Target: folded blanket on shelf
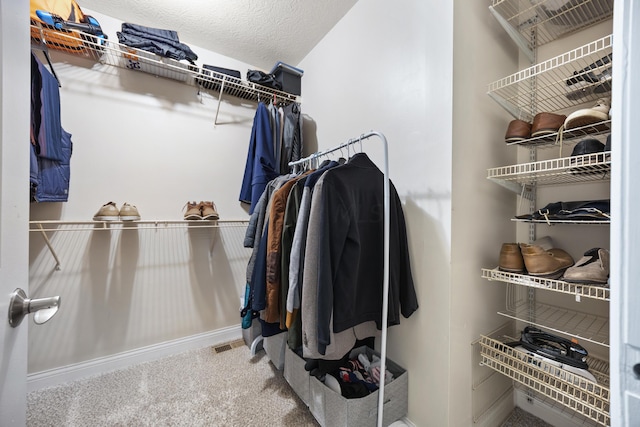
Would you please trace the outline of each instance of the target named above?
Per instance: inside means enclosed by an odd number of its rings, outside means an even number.
[[[172,30],[159,29],[128,23],[122,23],[122,32],[117,32],[118,41],[127,46],[147,51],[165,57],[177,60],[181,60],[185,59],[193,65],[198,56],[193,52],[189,46],[180,42],[177,32]]]

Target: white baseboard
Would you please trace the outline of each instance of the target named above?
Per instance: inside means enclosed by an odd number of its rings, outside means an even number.
[[[215,345],[243,338],[240,325],[239,325],[190,336],[175,340],[152,345],[116,354],[62,367],[34,373],[27,375],[27,392],[39,390],[46,387],[50,387],[115,370],[125,368],[136,364],[155,360],[186,351]]]
[[[389,425],[391,426],[388,427],[417,427],[415,424],[410,421],[407,417],[404,417]]]
[[[473,423],[474,427],[493,427],[501,425],[508,417],[512,412],[515,406],[514,399],[513,387],[509,387],[505,392],[492,403],[490,407],[476,419],[474,418]]]

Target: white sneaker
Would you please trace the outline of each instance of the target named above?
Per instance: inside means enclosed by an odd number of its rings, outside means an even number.
[[[140,215],[136,206],[131,205],[125,202],[119,212],[119,216],[120,220],[125,221],[136,221],[141,219]]]
[[[95,221],[117,221],[119,218],[119,211],[116,206],[115,202],[108,202],[102,206],[94,216],[93,219]]]
[[[578,110],[568,115],[565,121],[564,126],[565,130],[571,129],[584,126],[592,125],[609,119],[610,101],[608,98],[600,98],[593,107]]]

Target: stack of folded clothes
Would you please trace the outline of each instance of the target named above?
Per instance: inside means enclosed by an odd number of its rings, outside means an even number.
[[[180,42],[176,31],[170,30],[152,28],[129,23],[122,23],[121,32],[116,32],[120,43],[130,47],[147,51],[156,54],[160,56],[177,60],[186,60],[193,65],[198,57],[191,49],[190,47]]]
[[[536,211],[530,214],[516,216],[515,218],[534,221],[538,220],[549,221],[593,221],[595,220],[610,221],[610,199],[603,199],[601,200],[561,202],[563,201],[549,203],[543,208]]]

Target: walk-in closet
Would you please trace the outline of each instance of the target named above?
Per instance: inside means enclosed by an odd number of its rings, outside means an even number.
[[[0,425],[188,425],[189,410],[196,425],[412,426],[495,427],[533,422],[537,426],[634,426],[640,424],[640,364],[636,279],[639,232],[631,219],[636,206],[634,188],[640,155],[633,145],[633,119],[638,113],[638,7],[630,0],[337,1],[303,2],[228,1],[205,3],[76,0],[87,20],[81,29],[45,13],[29,23],[29,0],[0,2],[0,308],[9,318],[0,328]],[[571,349],[560,359],[531,350],[551,341],[526,341],[539,329]],[[607,273],[587,282],[568,277],[584,257],[607,267]],[[537,273],[529,255],[536,244],[565,264]],[[365,369],[329,374],[337,359]],[[608,107],[599,121],[585,122],[579,111],[599,110]],[[43,142],[48,137],[65,142],[61,150]],[[558,122],[540,126],[541,117]]]

